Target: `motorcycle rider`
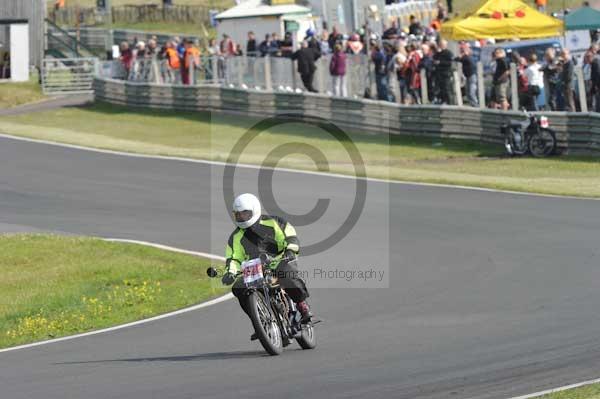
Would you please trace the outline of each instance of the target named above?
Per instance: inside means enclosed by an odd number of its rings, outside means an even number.
[[[237,273],[241,271],[242,262],[257,258],[263,253],[276,258],[282,258],[274,270],[273,276],[277,277],[280,285],[295,303],[302,316],[302,322],[309,322],[312,315],[308,305],[305,300],[309,295],[304,281],[298,277],[296,261],[299,250],[299,243],[295,229],[292,225],[281,218],[274,216],[263,215],[259,199],[252,194],[247,193],[238,196],[234,201],[232,206],[234,221],[237,227],[230,236],[226,248],[226,269],[222,279],[223,285],[232,285],[232,293],[238,298],[240,305],[245,312],[249,314],[247,299],[243,278],[236,278]],[[251,339],[256,338],[255,333]]]

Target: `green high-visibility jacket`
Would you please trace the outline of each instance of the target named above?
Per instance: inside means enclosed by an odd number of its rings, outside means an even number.
[[[246,229],[236,228],[229,238],[226,248],[226,270],[231,273],[235,274],[241,270],[241,263],[248,260],[258,258],[261,253],[266,253],[274,257],[279,256],[287,250],[299,253],[299,243],[295,229],[292,225],[281,218],[272,216],[263,215],[254,225]],[[270,266],[275,268],[276,264]]]

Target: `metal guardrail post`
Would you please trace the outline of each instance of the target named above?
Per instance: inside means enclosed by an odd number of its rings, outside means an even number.
[[[159,84],[161,83],[160,72],[160,67],[159,69],[158,61],[156,55],[154,55],[151,62],[152,70],[154,77],[154,83]]]
[[[325,81],[326,60],[323,56],[320,59],[320,68],[318,68],[318,90],[321,94],[326,92]]]
[[[463,106],[463,100],[460,81],[460,76],[458,71],[453,71],[454,90],[456,105],[461,106]]]
[[[517,71],[515,63],[510,63],[510,74],[511,92],[511,96],[512,110],[517,111],[519,110],[518,83],[517,78]]]
[[[218,83],[220,79],[219,78],[219,63],[218,56],[214,55],[212,55],[210,60],[212,69],[212,83]]]
[[[371,96],[371,98],[378,98],[376,82],[374,66],[374,63],[370,62],[370,59],[367,59],[369,88]]]
[[[190,62],[190,64],[188,68],[188,77],[189,85],[195,85],[195,69],[194,62]]]
[[[272,91],[272,87],[271,64],[271,58],[268,54],[264,57],[265,63],[264,67],[265,79],[265,90],[268,91]]]
[[[429,104],[428,91],[428,83],[425,69],[421,69],[420,71],[421,89],[421,100],[422,104]]]
[[[244,82],[244,75],[243,70],[248,64],[248,59],[247,55],[242,56],[244,57],[236,57],[237,61],[237,81],[239,87],[241,87]]]
[[[485,98],[484,75],[483,70],[483,64],[480,60],[477,64],[477,76],[478,92],[479,108],[483,109],[486,105]]]
[[[390,79],[390,84],[392,88],[392,92],[394,96],[396,104],[397,103],[402,103],[401,95],[399,86],[399,82],[397,78],[397,74],[396,73],[392,73]]]
[[[581,66],[575,66],[575,74],[577,79],[579,96],[580,106],[581,112],[588,113],[587,98],[585,88],[585,84],[583,75],[583,71]]]
[[[290,61],[292,76],[292,86],[294,91],[296,91],[298,87],[298,85],[296,73],[296,63],[298,63],[294,60],[290,59],[291,63]]]

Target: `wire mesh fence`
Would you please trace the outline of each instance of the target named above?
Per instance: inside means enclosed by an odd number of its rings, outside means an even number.
[[[190,85],[207,84],[217,84],[244,89],[271,90],[292,92],[305,91],[302,78],[298,72],[296,63],[290,58],[282,57],[273,57],[237,56],[233,57],[215,56],[202,56],[198,65],[194,64],[172,68],[167,59],[160,59],[156,56],[135,59],[126,65],[119,61],[114,61],[102,65],[102,76],[138,82],[147,82],[157,84],[186,84]],[[349,55],[346,63],[345,94],[349,97],[362,97],[369,84],[369,65],[368,58],[364,55]],[[332,55],[326,55],[317,60],[313,83],[316,90],[322,93],[334,94],[334,79],[329,70]]]

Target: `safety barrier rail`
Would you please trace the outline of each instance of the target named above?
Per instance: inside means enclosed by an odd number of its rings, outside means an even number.
[[[391,134],[466,139],[497,143],[502,143],[500,125],[512,119],[524,118],[521,113],[468,107],[424,105],[407,106],[389,102],[335,97],[312,93],[296,93],[223,87],[215,84],[202,84],[194,86],[176,85],[164,85],[99,78],[94,81],[95,96],[97,100],[130,106],[169,109],[183,111],[209,111],[266,118],[287,113],[295,113],[306,118],[317,117],[323,118],[342,127],[378,134]],[[548,112],[550,124],[556,130],[560,150],[564,152],[593,155],[600,155],[600,113],[582,113]]]

